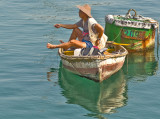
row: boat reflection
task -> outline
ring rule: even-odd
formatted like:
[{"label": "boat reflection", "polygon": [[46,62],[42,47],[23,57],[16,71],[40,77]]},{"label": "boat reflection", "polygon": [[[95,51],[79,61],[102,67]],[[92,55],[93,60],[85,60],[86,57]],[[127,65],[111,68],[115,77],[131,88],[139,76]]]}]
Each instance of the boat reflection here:
[{"label": "boat reflection", "polygon": [[[91,116],[96,114],[97,117],[104,113],[112,113],[116,112],[117,108],[119,108],[125,106],[128,100],[128,98],[127,91],[128,93],[127,83],[128,79],[140,81],[144,81],[144,80],[148,79],[145,77],[150,76],[155,74],[158,68],[158,62],[154,54],[154,51],[149,51],[151,52],[129,54],[122,69],[120,71],[113,75],[108,79],[100,83],[97,83],[91,80],[89,80],[83,77],[81,77],[73,73],[72,73],[63,67],[62,63],[60,61],[60,66],[59,71],[57,70],[59,78],[58,83],[63,90],[62,89],[62,94],[65,98],[66,96],[67,102],[65,103],[72,104],[76,104],[81,106],[91,112],[93,114],[89,114],[86,116]],[[51,71],[47,73],[47,79],[50,81],[51,76],[55,71],[52,69]]]},{"label": "boat reflection", "polygon": [[126,105],[127,99],[127,90],[126,81],[122,70],[121,70],[114,75],[109,78],[101,83],[97,83],[91,80],[84,78],[72,73],[66,69],[61,65],[59,71],[59,84],[63,90],[62,93],[67,99],[67,103],[72,104],[77,104],[92,112],[97,113],[113,113],[117,110],[115,109],[123,106]]},{"label": "boat reflection", "polygon": [[145,52],[138,53],[140,52],[130,54],[127,56],[126,61],[124,64],[123,68],[121,68],[125,71],[124,72],[128,77],[126,78],[132,78],[136,79],[141,80],[141,81],[146,80],[146,76],[150,76],[155,75],[156,72],[158,68],[158,61],[156,59],[154,52],[154,50],[151,51]]}]

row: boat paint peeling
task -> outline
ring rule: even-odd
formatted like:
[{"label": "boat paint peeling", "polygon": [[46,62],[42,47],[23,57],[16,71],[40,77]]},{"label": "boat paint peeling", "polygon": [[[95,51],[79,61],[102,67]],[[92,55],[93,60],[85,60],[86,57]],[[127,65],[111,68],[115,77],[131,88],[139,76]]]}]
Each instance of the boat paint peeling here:
[{"label": "boat paint peeling", "polygon": [[[135,10],[134,9],[130,9],[126,15],[108,15],[106,16],[105,33],[108,37],[109,42],[110,41],[113,41],[117,43],[128,44],[130,44],[130,46],[125,46],[125,47],[129,52],[144,51],[153,49],[155,44],[155,36],[156,28],[158,31],[159,25],[158,21],[148,17],[144,17],[140,15],[137,15]],[[132,16],[128,13],[133,10],[135,13],[136,14]]]},{"label": "boat paint peeling", "polygon": [[68,69],[72,72],[77,74],[91,79],[97,81],[101,82],[102,81],[108,78],[113,74],[119,70],[123,65],[125,58],[125,56],[122,56],[122,57],[106,59],[102,61],[96,60],[95,59],[93,63],[93,61],[89,61],[85,60],[77,62],[73,60],[74,61],[70,60],[63,60],[62,58],[62,63],[64,67],[64,68]]},{"label": "boat paint peeling", "polygon": [[146,31],[132,30],[126,29],[122,29],[121,32],[121,37],[124,38],[129,39],[140,40],[144,40],[145,38]]},{"label": "boat paint peeling", "polygon": [[122,36],[121,34],[122,43],[123,42],[127,40],[129,40],[130,46],[124,46],[129,50],[127,51],[134,52],[136,49],[136,51],[149,50],[154,48],[155,40],[155,30],[152,31],[154,32],[147,34],[149,35],[146,35],[146,31],[134,30],[122,30],[121,32]]},{"label": "boat paint peeling", "polygon": [[[102,66],[102,73],[101,77],[102,79],[106,79],[110,77],[111,75],[115,73],[120,69],[121,69],[124,63],[124,61],[110,65],[106,65]],[[115,71],[115,69],[116,69],[116,70]]]}]

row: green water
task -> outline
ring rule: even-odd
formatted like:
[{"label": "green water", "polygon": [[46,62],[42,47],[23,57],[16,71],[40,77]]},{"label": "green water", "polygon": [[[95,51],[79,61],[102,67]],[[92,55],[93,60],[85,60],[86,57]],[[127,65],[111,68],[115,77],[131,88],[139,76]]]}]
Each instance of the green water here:
[{"label": "green water", "polygon": [[124,65],[120,71],[101,83],[97,83],[69,72],[60,64],[60,58],[57,53],[57,50],[50,50],[46,48],[47,42],[58,44],[59,40],[68,41],[71,30],[53,28],[53,25],[57,23],[74,23],[79,20],[78,13],[78,9],[74,6],[89,3],[92,7],[92,15],[104,28],[105,24],[105,15],[112,14],[125,14],[131,8],[136,9],[137,13],[160,21],[160,11],[159,7],[160,3],[158,0],[134,0],[136,1],[126,0],[122,1],[116,0],[109,1],[103,0],[99,1],[93,0],[84,1],[80,0],[76,1],[72,0],[0,0],[0,63],[0,119],[92,119],[96,118],[101,119],[159,119],[160,115],[160,104],[159,102],[160,98],[159,94],[160,90],[160,68],[159,59],[160,51],[155,44],[154,51],[146,53],[129,55],[126,58]]},{"label": "green water", "polygon": [[[158,65],[158,61],[157,61],[153,51],[149,51],[149,52],[129,54],[126,59],[125,63],[122,69],[108,79],[101,83],[97,83],[91,80],[84,78],[72,73],[68,70],[64,68],[60,61],[59,75],[59,79],[58,83],[62,89],[62,94],[66,99],[66,104],[76,104],[93,113],[88,113],[84,116],[99,118],[106,118],[102,115],[108,114],[112,117],[113,115],[118,119],[117,115],[121,112],[124,113],[129,111],[130,115],[126,114],[127,118],[133,118],[135,117],[127,117],[133,115],[135,116],[138,114],[142,119],[144,115],[136,111],[140,111],[149,112],[146,114],[150,119],[154,116],[151,114],[155,114],[155,117],[158,118],[158,104],[157,107],[151,105],[158,103],[158,97],[153,93],[149,91],[158,88],[158,84],[150,88],[150,83],[154,84],[155,80],[158,81],[158,76],[152,82],[151,80],[154,75],[157,75]],[[49,72],[48,79],[52,82],[52,76],[51,76],[53,72]],[[125,118],[123,114],[120,118]],[[154,107],[157,111],[152,110]],[[128,108],[127,110],[124,108]],[[128,110],[132,110],[131,112]],[[145,89],[142,88],[149,88]]]}]

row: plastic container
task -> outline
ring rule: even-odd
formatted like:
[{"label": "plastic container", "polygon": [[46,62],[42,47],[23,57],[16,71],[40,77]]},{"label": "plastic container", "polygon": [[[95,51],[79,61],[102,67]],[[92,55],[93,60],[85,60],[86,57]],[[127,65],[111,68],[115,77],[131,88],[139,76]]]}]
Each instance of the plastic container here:
[{"label": "plastic container", "polygon": [[77,48],[79,49],[75,49],[74,52],[74,56],[79,56],[81,51],[81,48]]}]

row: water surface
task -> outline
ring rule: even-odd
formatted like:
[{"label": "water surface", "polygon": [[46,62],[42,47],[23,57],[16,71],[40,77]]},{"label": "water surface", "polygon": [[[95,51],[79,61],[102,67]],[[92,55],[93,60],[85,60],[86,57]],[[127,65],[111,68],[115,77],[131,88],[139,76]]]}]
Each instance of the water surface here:
[{"label": "water surface", "polygon": [[88,3],[92,6],[92,15],[104,28],[105,24],[105,15],[112,14],[126,14],[129,8],[136,9],[138,14],[155,19],[160,21],[160,7],[159,9],[160,2],[157,0],[120,0],[115,0],[110,1],[102,0],[101,1],[91,0],[86,1],[62,0],[0,0],[0,34],[1,38],[0,43],[0,117],[3,119],[56,119],[79,119],[83,118],[88,119],[96,118],[101,119],[153,119],[159,119],[160,114],[159,110],[160,106],[159,102],[160,98],[159,94],[160,90],[159,86],[160,80],[159,60],[160,50],[157,50],[157,44],[153,51],[145,53],[130,54],[126,59],[125,63],[122,69],[108,79],[101,83],[97,83],[69,72],[61,66],[61,62],[56,50],[50,50],[46,48],[46,43],[49,42],[58,44],[60,40],[68,41],[71,30],[53,28],[53,25],[57,23],[62,23],[71,24],[77,22],[79,19],[76,5]]}]

